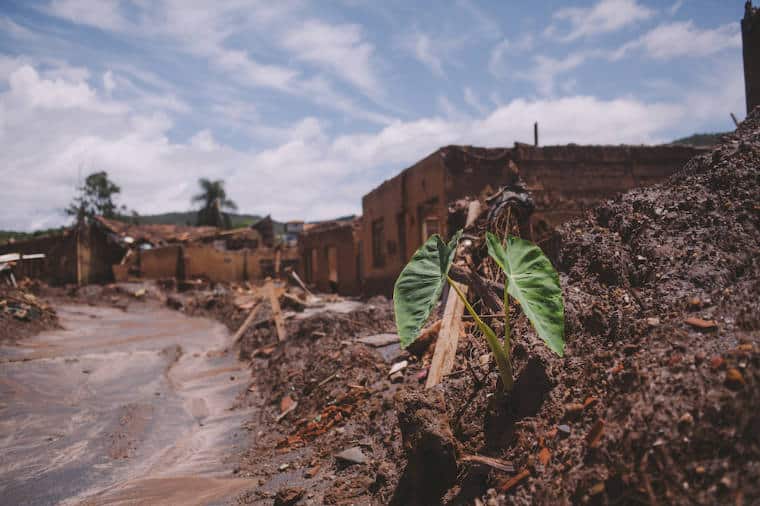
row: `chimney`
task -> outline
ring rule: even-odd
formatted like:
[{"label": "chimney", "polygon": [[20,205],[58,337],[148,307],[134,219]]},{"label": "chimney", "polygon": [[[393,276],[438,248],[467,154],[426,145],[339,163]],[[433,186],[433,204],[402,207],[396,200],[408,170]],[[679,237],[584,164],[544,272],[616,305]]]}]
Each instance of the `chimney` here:
[{"label": "chimney", "polygon": [[539,142],[538,137],[538,122],[535,122],[534,125],[534,146],[537,147],[538,147]]}]

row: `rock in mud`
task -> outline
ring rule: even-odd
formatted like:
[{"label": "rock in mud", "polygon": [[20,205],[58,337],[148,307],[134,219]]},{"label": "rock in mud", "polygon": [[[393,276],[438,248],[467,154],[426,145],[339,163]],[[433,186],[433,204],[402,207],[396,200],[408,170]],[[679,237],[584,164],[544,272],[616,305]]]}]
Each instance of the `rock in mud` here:
[{"label": "rock in mud", "polygon": [[337,460],[349,465],[356,464],[364,464],[367,462],[367,458],[358,446],[347,449],[335,455],[335,457]]},{"label": "rock in mud", "polygon": [[445,408],[443,396],[439,390],[404,392],[399,395],[397,402],[399,425],[402,435],[403,446],[407,459],[407,466],[400,480],[391,503],[396,505],[417,504],[439,504],[442,496],[454,483],[457,477],[457,449]]},{"label": "rock in mud", "polygon": [[274,506],[291,506],[295,505],[302,499],[305,494],[305,490],[301,488],[292,488],[284,488],[278,491],[275,497]]}]

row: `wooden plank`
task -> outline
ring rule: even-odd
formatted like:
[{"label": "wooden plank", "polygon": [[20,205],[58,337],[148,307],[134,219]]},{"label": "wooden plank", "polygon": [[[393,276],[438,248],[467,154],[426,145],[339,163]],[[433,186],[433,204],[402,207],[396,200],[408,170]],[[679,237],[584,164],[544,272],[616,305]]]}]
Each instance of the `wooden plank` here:
[{"label": "wooden plank", "polygon": [[285,341],[287,337],[281,309],[278,298],[278,294],[274,285],[271,281],[267,281],[267,292],[269,299],[275,324],[277,334],[279,342]]},{"label": "wooden plank", "polygon": [[257,312],[258,306],[258,302],[253,304],[253,305],[246,319],[237,331],[234,336],[233,342],[237,342],[241,338],[244,333],[251,324],[252,323]]},{"label": "wooden plank", "polygon": [[[449,290],[441,325],[431,365],[427,375],[426,388],[430,388],[440,383],[445,375],[449,373],[453,368],[459,336],[464,304],[453,290]],[[468,290],[467,286],[454,282],[466,297]]]}]

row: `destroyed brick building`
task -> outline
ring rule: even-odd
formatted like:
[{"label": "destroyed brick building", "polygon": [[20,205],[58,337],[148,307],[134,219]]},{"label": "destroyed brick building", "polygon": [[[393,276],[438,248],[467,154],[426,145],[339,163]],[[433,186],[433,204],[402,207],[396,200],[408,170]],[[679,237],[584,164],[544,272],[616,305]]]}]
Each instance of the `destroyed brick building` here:
[{"label": "destroyed brick building", "polygon": [[183,280],[200,278],[212,281],[241,281],[261,279],[273,276],[285,268],[298,268],[299,258],[297,249],[263,237],[260,231],[251,227],[228,230],[211,227],[199,227],[168,225],[137,225],[97,216],[90,224],[76,226],[54,235],[0,245],[0,253],[42,253],[47,256],[43,261],[21,264],[19,275],[38,278],[54,285],[101,283],[139,278],[153,279],[172,278]]},{"label": "destroyed brick building", "polygon": [[755,107],[760,105],[760,8],[753,6],[751,1],[747,1],[745,5],[745,13],[741,22],[743,51],[743,57],[747,114]]},{"label": "destroyed brick building", "polygon": [[354,216],[344,218],[305,225],[300,237],[300,246],[303,274],[306,282],[315,286],[321,291],[328,292],[336,292],[346,295],[359,295],[361,291],[361,260],[359,244],[359,237],[361,221]]},{"label": "destroyed brick building", "polygon": [[568,145],[539,147],[516,143],[513,148],[482,148],[467,146],[449,146],[441,148],[365,195],[362,202],[363,212],[360,236],[363,292],[367,294],[390,294],[396,277],[415,250],[433,233],[449,235],[448,206],[450,202],[468,196],[475,197],[515,181],[518,175],[526,182],[537,206],[530,225],[539,232],[581,215],[590,205],[635,187],[651,184],[665,179],[701,150],[692,147],[673,145],[647,146],[592,146]]}]

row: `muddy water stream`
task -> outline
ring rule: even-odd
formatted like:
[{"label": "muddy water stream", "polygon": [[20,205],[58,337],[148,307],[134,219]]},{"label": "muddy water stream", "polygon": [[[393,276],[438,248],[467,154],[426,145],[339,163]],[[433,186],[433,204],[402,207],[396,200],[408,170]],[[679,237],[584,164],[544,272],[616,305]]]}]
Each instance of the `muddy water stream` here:
[{"label": "muddy water stream", "polygon": [[246,432],[241,426],[251,416],[247,409],[231,409],[238,394],[248,384],[250,373],[236,358],[228,331],[221,324],[146,304],[133,304],[128,311],[104,307],[64,306],[57,309],[64,329],[45,333],[0,351],[0,503],[18,505],[83,504],[219,504],[252,485],[251,481],[234,478],[235,456],[245,443]]}]

